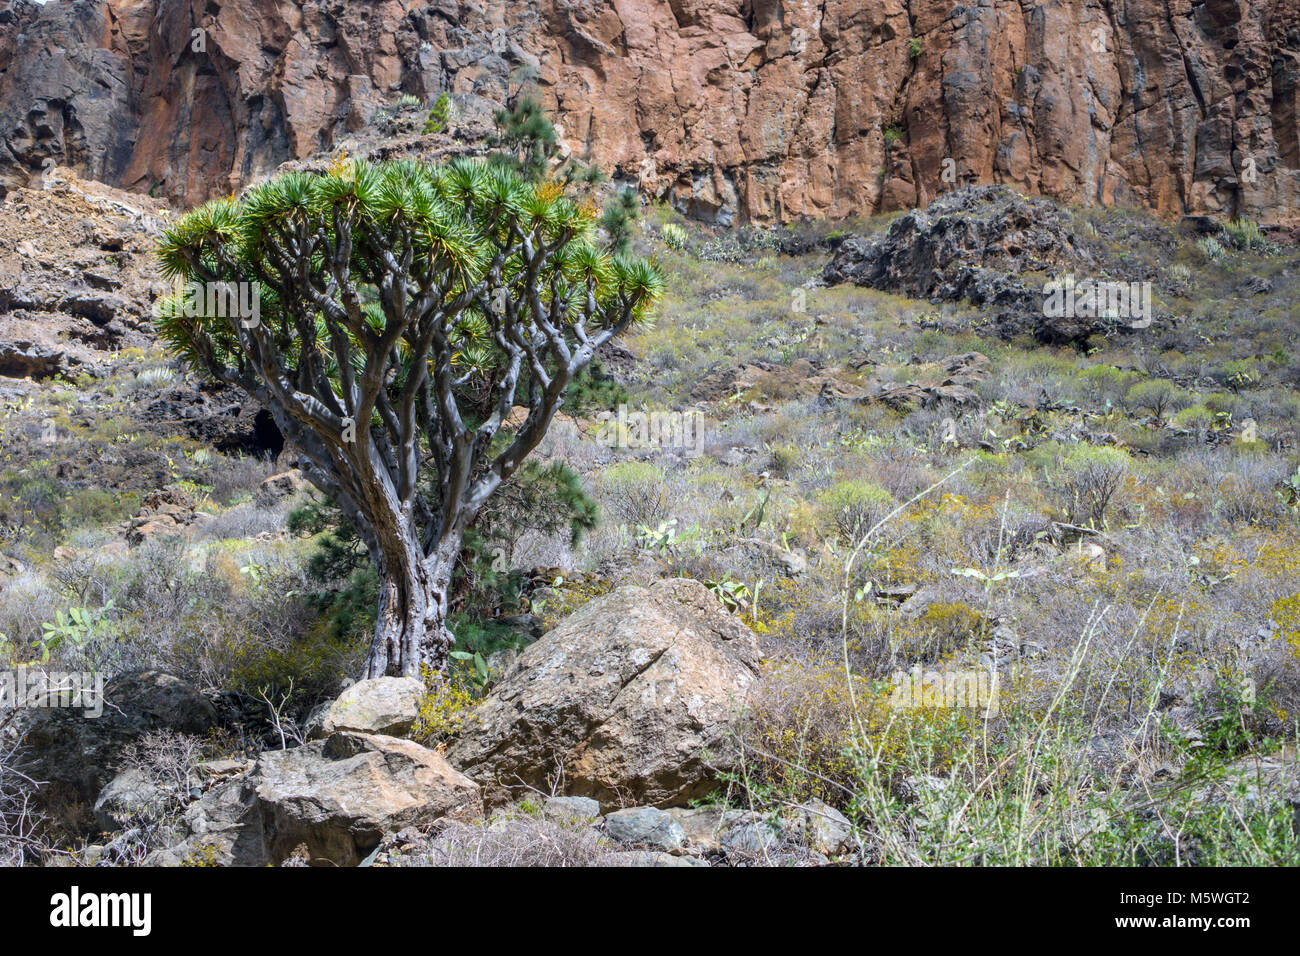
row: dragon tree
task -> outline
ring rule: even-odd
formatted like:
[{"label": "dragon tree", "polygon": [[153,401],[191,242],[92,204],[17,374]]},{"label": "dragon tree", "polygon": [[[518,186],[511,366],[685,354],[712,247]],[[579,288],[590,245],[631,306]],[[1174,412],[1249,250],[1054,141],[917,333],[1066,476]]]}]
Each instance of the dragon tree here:
[{"label": "dragon tree", "polygon": [[[564,400],[566,390],[600,346],[644,317],[662,291],[662,278],[652,262],[602,252],[593,241],[597,210],[568,196],[553,182],[532,183],[495,164],[459,159],[449,164],[339,162],[323,174],[292,172],[190,212],[165,231],[158,250],[162,271],[179,290],[158,304],[156,323],[164,342],[198,374],[243,390],[269,411],[297,454],[304,477],[334,501],[357,530],[378,572],[380,591],[376,628],[366,662],[366,677],[418,674],[422,665],[445,671],[454,641],[447,624],[449,586],[465,533],[490,497],[539,444]],[[223,300],[247,301],[250,288],[257,308],[223,308]],[[202,294],[215,288],[232,292],[229,296]]]}]

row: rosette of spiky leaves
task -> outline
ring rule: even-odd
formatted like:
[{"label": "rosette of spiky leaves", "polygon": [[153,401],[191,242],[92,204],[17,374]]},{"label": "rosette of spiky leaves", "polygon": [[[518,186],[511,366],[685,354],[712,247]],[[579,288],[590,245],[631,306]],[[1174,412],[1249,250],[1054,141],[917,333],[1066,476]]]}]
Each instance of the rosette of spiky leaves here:
[{"label": "rosette of spiky leaves", "polygon": [[[640,322],[648,318],[653,307],[663,295],[664,281],[661,269],[656,262],[637,256],[616,256],[612,261],[613,285],[615,290],[611,298],[622,304],[630,306],[634,322]],[[607,309],[605,317],[607,324],[616,321],[618,314]]]}]

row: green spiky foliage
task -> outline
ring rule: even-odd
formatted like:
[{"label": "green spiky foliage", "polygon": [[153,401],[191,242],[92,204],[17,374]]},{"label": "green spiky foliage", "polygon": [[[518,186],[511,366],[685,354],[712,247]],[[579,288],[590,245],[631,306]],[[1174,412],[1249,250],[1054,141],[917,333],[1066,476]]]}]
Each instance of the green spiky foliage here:
[{"label": "green spiky foliage", "polygon": [[593,163],[584,163],[572,160],[565,166],[562,176],[564,182],[575,186],[581,195],[590,196],[596,186],[603,182],[605,178],[601,170]]},{"label": "green spiky foliage", "polygon": [[635,190],[629,187],[621,190],[604,211],[599,224],[606,234],[608,249],[615,254],[624,255],[630,251],[633,225],[640,216],[640,200]]},{"label": "green spiky foliage", "polygon": [[426,134],[438,133],[448,129],[454,113],[454,105],[447,92],[441,92],[437,98],[426,119],[422,132]]},{"label": "green spiky foliage", "polygon": [[560,151],[556,131],[540,105],[530,97],[524,96],[512,108],[495,111],[494,118],[499,131],[491,144],[503,151],[493,155],[493,160],[500,165],[506,165],[531,181],[539,181],[546,178],[552,160]]},{"label": "green spiky foliage", "polygon": [[533,183],[500,166],[465,160],[437,167],[411,161],[340,164],[325,174],[291,173],[188,213],[164,233],[158,252],[163,273],[178,284],[255,283],[258,315],[203,315],[202,297],[180,293],[160,303],[155,324],[168,347],[201,375],[242,389],[268,409],[299,455],[304,475],[338,504],[360,535],[382,582],[380,608],[366,675],[416,674],[422,664],[444,668],[452,639],[445,627],[448,581],[465,532],[487,500],[540,442],[573,379],[602,344],[644,318],[663,289],[659,269],[646,260],[608,255],[593,245],[594,212],[552,183]]}]

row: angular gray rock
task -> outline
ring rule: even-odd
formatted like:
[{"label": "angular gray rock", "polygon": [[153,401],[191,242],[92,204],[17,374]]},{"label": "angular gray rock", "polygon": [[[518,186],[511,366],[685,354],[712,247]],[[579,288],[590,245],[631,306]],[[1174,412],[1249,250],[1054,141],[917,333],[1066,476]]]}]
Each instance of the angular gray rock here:
[{"label": "angular gray rock", "polygon": [[601,807],[597,801],[584,797],[561,796],[548,798],[545,802],[543,809],[546,816],[558,819],[587,822],[599,820],[601,816]]},{"label": "angular gray rock", "polygon": [[748,822],[738,822],[722,832],[720,842],[730,861],[735,862],[756,862],[771,856],[780,850],[786,836],[778,822],[757,816]]},{"label": "angular gray rock", "polygon": [[312,742],[297,748],[262,753],[251,772],[213,788],[185,812],[187,838],[180,843],[151,857],[150,864],[176,865],[197,859],[225,865],[258,866],[281,863],[295,855],[314,865],[356,866],[378,845],[385,834],[443,819],[468,820],[481,816],[480,787],[449,766],[441,754],[408,740],[379,735],[337,733],[327,740]]},{"label": "angular gray rock", "polygon": [[28,761],[22,769],[31,778],[69,791],[88,803],[94,801],[119,770],[122,749],[149,731],[166,730],[201,736],[217,725],[217,711],[211,702],[192,686],[179,678],[156,671],[140,671],[116,677],[105,685],[103,715],[89,718],[82,710],[61,708],[29,709],[20,718],[20,731],[25,734]]},{"label": "angular gray rock", "polygon": [[344,731],[385,735],[399,737],[409,733],[418,716],[418,708],[426,693],[423,683],[413,678],[382,677],[357,682],[345,690],[321,715],[318,727],[313,730],[312,736],[322,738]]},{"label": "angular gray rock", "polygon": [[833,858],[851,852],[856,846],[853,824],[836,809],[817,799],[813,800],[794,808],[787,816],[786,824],[788,832],[799,836],[806,847],[824,856]]},{"label": "angular gray rock", "polygon": [[686,843],[686,833],[680,824],[668,813],[652,807],[636,807],[613,812],[604,817],[605,835],[618,842],[627,845],[652,848],[666,853],[681,849]]},{"label": "angular gray rock", "polygon": [[684,804],[713,790],[712,768],[729,764],[728,725],[756,675],[759,656],[754,633],[726,612],[702,583],[672,578],[648,587],[626,586],[588,604],[523,652],[513,668],[468,719],[448,752],[449,761],[488,788],[492,803],[505,799],[511,787],[524,785],[549,792],[551,780],[561,771],[567,794],[592,797],[608,809],[628,801],[661,807]]},{"label": "angular gray rock", "polygon": [[93,810],[97,825],[105,832],[112,832],[127,826],[133,821],[141,817],[151,817],[163,807],[166,797],[161,788],[147,778],[137,768],[129,767],[114,778],[100,793],[95,802]]},{"label": "angular gray rock", "polygon": [[721,834],[729,826],[742,819],[746,822],[754,816],[749,811],[727,810],[716,807],[701,807],[697,808],[670,808],[665,811],[681,826],[686,835],[687,843],[697,850],[708,853],[721,853]]},{"label": "angular gray rock", "polygon": [[1005,186],[972,186],[941,195],[923,210],[912,210],[897,218],[883,236],[873,239],[851,237],[842,242],[822,275],[827,284],[847,282],[933,301],[967,300],[994,315],[993,322],[1001,334],[1032,334],[1050,344],[1080,342],[1096,332],[1131,327],[1096,317],[1046,316],[1044,288],[1021,281],[1021,272],[1089,277],[1105,266],[1097,243],[1075,231],[1069,211],[1048,200],[1024,198]]}]

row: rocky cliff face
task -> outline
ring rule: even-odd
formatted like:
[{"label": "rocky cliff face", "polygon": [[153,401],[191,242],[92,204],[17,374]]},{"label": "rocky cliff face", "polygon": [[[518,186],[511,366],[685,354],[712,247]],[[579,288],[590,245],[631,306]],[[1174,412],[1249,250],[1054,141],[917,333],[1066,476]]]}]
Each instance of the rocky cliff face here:
[{"label": "rocky cliff face", "polygon": [[106,182],[192,204],[332,144],[402,92],[428,98],[450,89],[464,113],[481,115],[529,83],[558,117],[567,146],[705,220],[787,220],[803,216],[840,216],[921,205],[955,185],[996,182],[1071,202],[1145,205],[1167,215],[1208,212],[1274,222],[1300,215],[1300,0],[1063,0],[1035,5],[1007,0],[825,0],[815,3],[775,0],[491,0],[477,5],[450,0],[57,0],[42,7],[26,0],[0,0],[0,184],[26,183],[49,157]]}]

